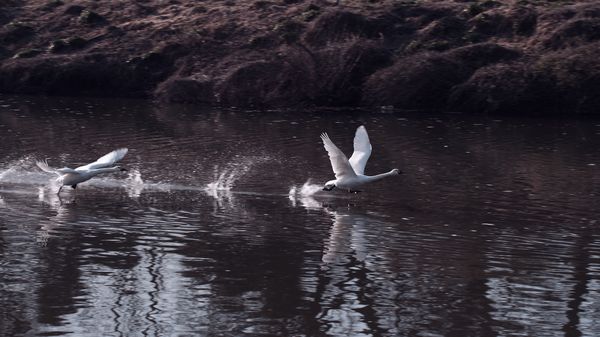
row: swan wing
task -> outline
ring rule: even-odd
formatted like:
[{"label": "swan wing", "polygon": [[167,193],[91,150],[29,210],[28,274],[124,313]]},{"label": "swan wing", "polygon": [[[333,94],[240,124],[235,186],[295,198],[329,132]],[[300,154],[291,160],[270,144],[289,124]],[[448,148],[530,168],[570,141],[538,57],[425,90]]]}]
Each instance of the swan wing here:
[{"label": "swan wing", "polygon": [[330,160],[336,179],[344,177],[351,177],[356,175],[346,156],[344,154],[330,139],[326,133],[322,133],[321,138],[325,148],[328,153]]},{"label": "swan wing", "polygon": [[360,126],[356,131],[354,139],[354,151],[352,155],[349,160],[349,162],[356,174],[364,175],[365,168],[372,151],[372,147],[365,126]]},{"label": "swan wing", "polygon": [[43,160],[45,161],[37,161],[36,164],[40,169],[44,171],[49,173],[53,173],[59,176],[63,174],[72,173],[76,173],[78,172],[73,169],[69,168],[66,167],[58,169],[52,168],[48,165],[47,161]]},{"label": "swan wing", "polygon": [[74,170],[83,171],[92,170],[96,169],[109,167],[113,166],[116,162],[120,161],[126,154],[129,150],[126,148],[120,148],[109,153],[101,157],[94,162],[83,166],[78,167]]}]

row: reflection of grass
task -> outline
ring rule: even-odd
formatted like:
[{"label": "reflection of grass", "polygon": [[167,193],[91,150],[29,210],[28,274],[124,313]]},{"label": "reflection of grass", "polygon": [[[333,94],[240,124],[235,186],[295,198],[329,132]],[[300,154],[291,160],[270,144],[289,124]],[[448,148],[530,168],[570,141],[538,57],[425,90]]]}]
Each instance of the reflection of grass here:
[{"label": "reflection of grass", "polygon": [[575,4],[576,2],[577,1],[567,0],[555,0],[551,1],[545,0],[518,0],[515,5],[525,6],[532,5],[536,6],[555,7],[562,7],[560,6]]},{"label": "reflection of grass", "polygon": [[297,41],[300,37],[301,34],[304,29],[304,25],[296,21],[292,20],[286,20],[285,22],[279,23],[274,26],[273,31],[281,36],[286,42],[291,43]]},{"label": "reflection of grass", "polygon": [[60,0],[50,0],[46,3],[45,8],[48,9],[56,7],[63,5],[64,5],[64,2]]},{"label": "reflection of grass", "polygon": [[498,7],[502,5],[500,2],[493,0],[484,0],[486,1],[481,1],[470,4],[466,10],[467,13],[472,16],[475,16],[483,12],[492,8]]},{"label": "reflection of grass", "polygon": [[12,57],[15,58],[30,58],[38,55],[44,52],[43,51],[43,50],[32,48],[27,48],[29,49],[25,49],[18,52]]},{"label": "reflection of grass", "polygon": [[78,36],[74,36],[66,39],[55,40],[51,43],[49,47],[49,51],[53,53],[59,53],[65,51],[69,49],[77,49],[84,48],[88,41]]},{"label": "reflection of grass", "polygon": [[321,9],[318,5],[310,4],[307,9],[306,11],[302,12],[299,16],[299,17],[302,21],[309,22],[313,20],[321,14]]},{"label": "reflection of grass", "polygon": [[405,52],[410,53],[414,53],[421,50],[439,51],[443,51],[451,48],[451,43],[445,40],[434,40],[430,41],[426,41],[422,42],[418,41],[413,41],[408,44],[405,49]]},{"label": "reflection of grass", "polygon": [[32,29],[32,27],[21,21],[13,21],[9,23],[8,22],[7,27],[14,29]]},{"label": "reflection of grass", "polygon": [[29,37],[34,34],[35,31],[33,27],[26,23],[22,21],[13,21],[9,23],[4,27],[6,27],[5,31],[0,38],[0,42],[13,43],[25,38]]},{"label": "reflection of grass", "polygon": [[102,16],[95,12],[86,9],[81,12],[81,13],[79,17],[79,21],[82,22],[90,24],[99,23],[104,22],[105,20]]}]

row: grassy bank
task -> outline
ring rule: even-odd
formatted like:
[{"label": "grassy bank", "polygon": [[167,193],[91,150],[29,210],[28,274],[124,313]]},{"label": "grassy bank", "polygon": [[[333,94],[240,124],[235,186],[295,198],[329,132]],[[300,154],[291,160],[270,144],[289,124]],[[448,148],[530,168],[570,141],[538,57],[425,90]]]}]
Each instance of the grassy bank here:
[{"label": "grassy bank", "polygon": [[172,102],[186,102],[248,107],[312,106],[389,106],[412,109],[504,113],[600,113],[600,60],[600,5],[590,1],[342,1],[336,6],[335,1],[267,0],[249,1],[158,1],[114,2],[43,0],[6,0],[0,3],[0,91],[10,93],[142,97]]}]

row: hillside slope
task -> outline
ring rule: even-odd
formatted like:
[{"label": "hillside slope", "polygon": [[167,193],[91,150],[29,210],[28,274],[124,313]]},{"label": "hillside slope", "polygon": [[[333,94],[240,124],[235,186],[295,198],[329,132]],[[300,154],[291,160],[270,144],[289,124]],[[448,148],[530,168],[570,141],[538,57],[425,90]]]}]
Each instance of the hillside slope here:
[{"label": "hillside slope", "polygon": [[326,106],[391,106],[404,109],[440,110],[505,113],[598,113],[600,108],[600,5],[592,1],[376,1],[331,1],[273,0],[242,1],[226,0],[200,1],[166,0],[120,1],[3,0],[0,4],[0,93],[142,97],[172,102],[188,102],[247,107]]}]

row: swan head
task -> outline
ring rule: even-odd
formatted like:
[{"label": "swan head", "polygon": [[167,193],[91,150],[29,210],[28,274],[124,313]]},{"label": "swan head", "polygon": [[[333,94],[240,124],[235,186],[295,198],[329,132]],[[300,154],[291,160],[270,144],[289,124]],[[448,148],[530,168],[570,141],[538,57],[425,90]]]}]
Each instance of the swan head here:
[{"label": "swan head", "polygon": [[118,170],[117,171],[123,172],[127,172],[128,170],[125,168],[118,166],[114,167]]},{"label": "swan head", "polygon": [[331,180],[326,183],[323,188],[324,191],[330,191],[332,190],[336,187],[335,180]]},{"label": "swan head", "polygon": [[396,168],[392,170],[391,173],[398,175],[404,173],[398,169],[397,170]]}]

